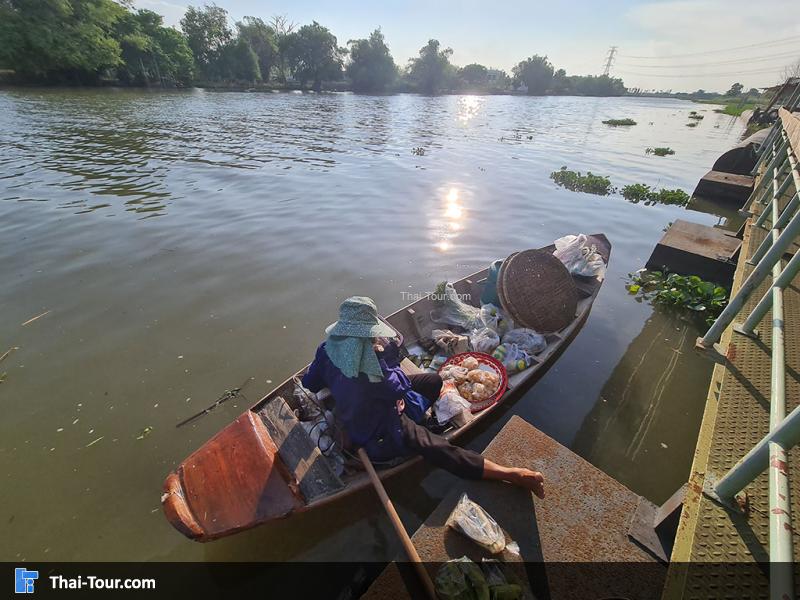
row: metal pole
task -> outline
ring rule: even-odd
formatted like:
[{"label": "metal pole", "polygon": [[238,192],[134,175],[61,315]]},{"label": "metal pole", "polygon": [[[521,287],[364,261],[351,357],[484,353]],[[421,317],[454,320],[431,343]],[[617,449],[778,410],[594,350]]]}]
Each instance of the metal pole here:
[{"label": "metal pole", "polygon": [[796,213],[787,226],[781,233],[762,259],[754,268],[739,290],[703,337],[697,339],[696,348],[703,350],[709,349],[715,343],[719,341],[723,332],[741,310],[748,298],[770,272],[773,264],[779,259],[800,233],[800,213]]},{"label": "metal pole", "polygon": [[[771,307],[773,298],[771,290],[768,290],[739,329],[744,335],[752,335],[755,329],[767,313]],[[791,283],[800,271],[800,251],[797,251],[793,257],[782,271],[780,275],[772,284],[784,290]]]},{"label": "metal pole", "polygon": [[[776,600],[791,598],[794,590],[792,569],[781,563],[789,563],[793,561],[793,546],[787,465],[788,459],[786,450],[778,442],[770,442],[769,447],[769,470],[770,576],[770,597]],[[771,289],[772,303],[771,372],[770,397],[770,431],[775,430],[785,418],[786,412],[785,389],[785,355],[784,330],[783,289],[775,285],[782,271],[780,258],[772,267],[773,285]],[[779,187],[776,179],[773,184],[774,190],[772,204],[773,227],[770,233],[774,244],[777,240],[780,232],[779,217]]]},{"label": "metal pole", "polygon": [[756,164],[751,171],[753,175],[757,172],[758,168],[763,161],[764,156],[774,140],[777,131],[781,126],[780,120],[776,120],[767,136],[759,148],[756,153],[758,159]]},{"label": "metal pole", "polygon": [[762,188],[770,178],[766,177],[766,174],[776,166],[776,163],[780,158],[781,162],[781,167],[787,159],[784,153],[788,145],[788,140],[783,140],[779,148],[774,151],[774,154],[772,159],[764,171],[765,175],[760,179],[758,184],[754,188],[744,206],[749,207],[754,199],[758,196]]},{"label": "metal pole", "polygon": [[[773,227],[780,229],[785,227],[794,214],[800,202],[797,192],[783,211]],[[751,257],[746,262],[754,266],[764,255],[768,249],[774,243],[772,237],[766,236]],[[770,214],[776,208],[770,204]]]},{"label": "metal pole", "polygon": [[769,457],[769,443],[777,443],[786,448],[793,448],[800,440],[800,406],[798,406],[774,429],[772,430],[761,440],[716,483],[713,490],[721,499],[730,500],[767,468]]},{"label": "metal pole", "polygon": [[[774,223],[773,228],[781,229],[786,225],[793,215],[798,205],[798,194],[800,194],[800,176],[798,167],[798,163],[790,146],[786,151],[788,160],[790,164],[790,172],[786,179],[779,189],[775,193],[779,199],[788,186],[789,181],[793,182],[795,187],[795,195],[784,209],[777,222]],[[766,236],[755,252],[747,261],[750,264],[756,264],[761,258],[772,243],[772,237]],[[773,208],[778,205],[773,201],[764,211],[764,213],[771,213]],[[755,223],[760,224],[764,215],[763,213]]]},{"label": "metal pole", "polygon": [[[766,205],[764,209],[757,219],[753,224],[754,227],[760,227],[771,214],[772,208],[772,203]],[[792,182],[792,177],[790,172],[781,185],[778,191],[778,196],[781,197]]]}]

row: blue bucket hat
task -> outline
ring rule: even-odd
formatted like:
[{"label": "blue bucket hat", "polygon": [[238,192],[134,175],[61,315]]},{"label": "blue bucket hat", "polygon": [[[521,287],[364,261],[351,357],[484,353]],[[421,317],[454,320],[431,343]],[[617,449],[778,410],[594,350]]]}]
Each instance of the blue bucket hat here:
[{"label": "blue bucket hat", "polygon": [[374,302],[370,297],[354,296],[347,299],[341,304],[339,312],[339,320],[327,327],[325,331],[327,335],[332,336],[367,338],[387,337],[392,338],[397,336],[396,331],[389,325],[380,319]]}]

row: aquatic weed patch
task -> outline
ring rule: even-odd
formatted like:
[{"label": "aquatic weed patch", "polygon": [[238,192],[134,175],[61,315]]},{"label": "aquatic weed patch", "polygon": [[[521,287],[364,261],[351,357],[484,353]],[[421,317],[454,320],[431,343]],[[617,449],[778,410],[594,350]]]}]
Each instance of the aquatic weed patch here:
[{"label": "aquatic weed patch", "polygon": [[647,147],[644,154],[653,154],[657,156],[661,156],[674,155],[675,151],[668,147],[657,147],[653,148]]},{"label": "aquatic weed patch", "polygon": [[678,188],[672,189],[663,188],[658,191],[645,184],[636,183],[624,186],[621,191],[621,193],[625,199],[633,203],[637,203],[641,202],[646,205],[661,204],[669,205],[686,206],[690,200],[690,196],[684,191]]},{"label": "aquatic weed patch", "polygon": [[629,280],[626,287],[630,294],[655,304],[691,311],[704,319],[706,325],[710,325],[722,311],[728,302],[727,291],[722,287],[712,282],[706,281],[695,275],[685,276],[674,273],[669,274],[663,271],[654,271],[643,270],[629,274]]},{"label": "aquatic weed patch", "polygon": [[628,118],[622,119],[611,119],[602,121],[602,123],[612,126],[633,126],[638,123],[632,119]]},{"label": "aquatic weed patch", "polygon": [[604,176],[598,175],[588,172],[584,175],[577,171],[568,170],[565,165],[559,171],[555,171],[550,174],[550,178],[558,185],[572,191],[584,192],[604,196],[609,194],[614,191],[609,178]]}]

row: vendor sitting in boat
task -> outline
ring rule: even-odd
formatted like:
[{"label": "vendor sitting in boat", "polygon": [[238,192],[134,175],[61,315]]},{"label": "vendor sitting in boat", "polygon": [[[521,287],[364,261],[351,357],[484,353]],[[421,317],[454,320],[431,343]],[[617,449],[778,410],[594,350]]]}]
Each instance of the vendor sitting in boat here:
[{"label": "vendor sitting in boat", "polygon": [[382,462],[412,455],[419,455],[429,462],[465,479],[491,479],[505,481],[531,490],[540,498],[544,497],[543,477],[541,473],[527,469],[501,466],[472,451],[453,446],[450,442],[419,424],[424,420],[426,411],[438,397],[443,383],[441,377],[435,373],[406,375],[400,367],[399,347],[394,339],[396,332],[378,317],[376,305],[370,298],[354,296],[341,304],[339,319],[326,329],[327,340],[319,346],[314,359],[302,381],[303,386],[316,393],[327,386],[336,400],[336,414],[353,446],[363,448],[372,460]]}]

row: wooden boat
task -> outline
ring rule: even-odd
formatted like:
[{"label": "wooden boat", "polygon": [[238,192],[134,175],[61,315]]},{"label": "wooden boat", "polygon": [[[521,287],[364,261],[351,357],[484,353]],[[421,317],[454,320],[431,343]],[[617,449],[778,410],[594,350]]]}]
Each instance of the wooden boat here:
[{"label": "wooden boat", "polygon": [[[167,519],[184,535],[198,541],[210,541],[274,520],[332,503],[370,484],[367,473],[356,469],[346,469],[340,478],[292,412],[294,381],[293,377],[285,381],[192,454],[166,477],[161,502]],[[575,316],[571,323],[558,332],[546,335],[547,348],[535,357],[535,363],[525,370],[510,376],[508,389],[498,402],[475,414],[473,420],[459,428],[453,428],[442,435],[453,441],[485,419],[501,404],[517,399],[541,376],[573,339],[586,320],[603,281],[602,276],[589,278],[574,276],[579,298]],[[426,297],[384,318],[402,335],[405,348],[414,353],[418,340],[428,338],[432,329],[441,327],[430,321],[429,313],[435,306],[431,298]],[[455,289],[477,305],[488,273],[487,268],[454,283]],[[612,246],[603,234],[588,236],[607,264]],[[421,460],[413,457],[401,463],[378,471],[383,480]],[[419,368],[406,358],[401,366],[410,373]],[[555,247],[549,246],[542,249],[552,252]],[[302,376],[307,366],[294,376]]]}]

